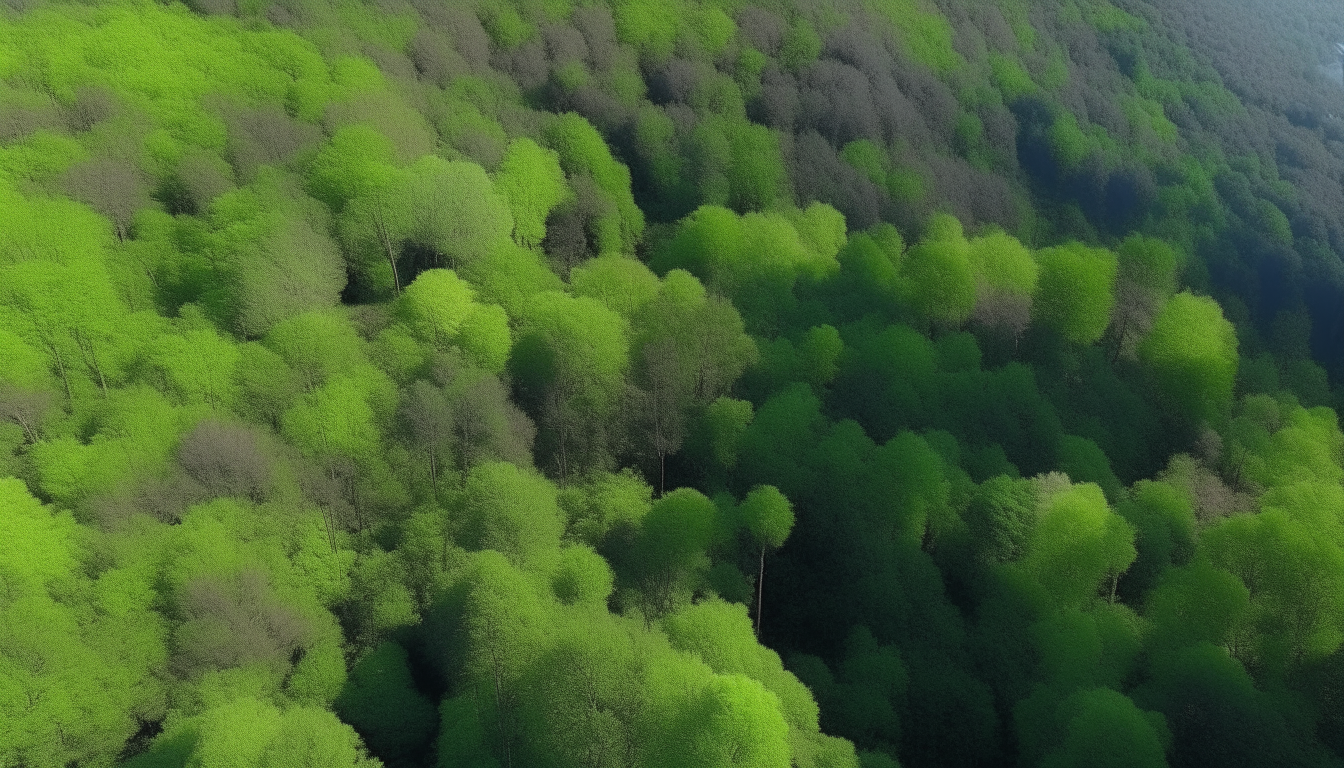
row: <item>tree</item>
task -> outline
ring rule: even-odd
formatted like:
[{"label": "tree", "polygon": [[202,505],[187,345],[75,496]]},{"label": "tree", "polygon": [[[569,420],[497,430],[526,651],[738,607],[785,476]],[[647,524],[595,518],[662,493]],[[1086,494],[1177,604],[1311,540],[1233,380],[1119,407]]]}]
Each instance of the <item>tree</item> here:
[{"label": "tree", "polygon": [[129,765],[153,765],[187,745],[182,762],[194,768],[224,768],[237,765],[291,765],[301,768],[379,768],[383,763],[368,756],[357,734],[328,711],[310,707],[295,707],[282,711],[270,703],[247,697],[221,704],[162,733],[151,746],[150,751]]},{"label": "tree", "polygon": [[632,195],[630,173],[627,167],[614,159],[600,134],[582,117],[573,113],[565,113],[549,124],[543,133],[546,143],[558,153],[561,166],[570,178],[585,175],[590,176],[602,194],[615,207],[613,220],[598,224],[599,235],[597,239],[600,253],[611,251],[631,252],[643,233],[645,223],[643,214],[636,204]]},{"label": "tree", "polygon": [[976,302],[976,287],[970,259],[971,249],[962,235],[959,223],[944,214],[950,220],[948,236],[940,236],[939,221],[930,225],[931,235],[907,252],[901,260],[899,271],[905,300],[920,318],[938,325],[957,327],[969,319]]},{"label": "tree", "polygon": [[132,163],[108,158],[97,158],[72,167],[66,174],[64,184],[71,197],[86,203],[112,221],[118,241],[125,241],[130,233],[131,221],[137,211],[149,205],[147,188],[140,171]]},{"label": "tree", "polygon": [[1037,481],[1041,512],[1025,556],[1019,566],[1036,579],[1054,604],[1061,606],[1087,606],[1098,594],[1104,581],[1109,581],[1110,598],[1113,602],[1118,578],[1136,558],[1133,527],[1123,518],[1111,512],[1099,486],[1088,483],[1071,486],[1063,476],[1047,476]]},{"label": "tree", "polygon": [[473,695],[485,730],[498,744],[496,755],[505,768],[511,768],[528,734],[523,733],[518,711],[523,699],[519,683],[545,644],[551,623],[551,608],[542,602],[534,584],[522,573],[511,566],[505,556],[493,551],[485,551],[475,556],[466,577],[464,599],[457,631],[461,639],[464,665],[469,685],[480,692]]},{"label": "tree", "polygon": [[256,502],[264,501],[270,490],[274,460],[268,453],[264,438],[253,430],[243,426],[224,423],[213,419],[206,419],[182,439],[177,450],[178,462],[187,473],[213,496],[241,496]]},{"label": "tree", "polygon": [[31,390],[0,384],[0,417],[19,426],[23,432],[25,440],[30,444],[38,442],[43,419],[50,407],[52,398],[50,393],[40,390]]},{"label": "tree", "polygon": [[766,552],[781,547],[791,531],[794,521],[793,509],[788,499],[773,486],[763,485],[752,489],[739,507],[739,513],[751,537],[760,550],[759,567],[757,582],[755,621],[755,632],[759,636],[762,611],[764,560]]},{"label": "tree", "polygon": [[564,483],[581,470],[603,464],[611,435],[614,412],[624,388],[624,375],[629,365],[626,321],[593,298],[576,298],[555,291],[537,295],[526,313],[509,365],[520,399],[541,426],[542,463]]},{"label": "tree", "polygon": [[994,232],[969,240],[969,256],[976,283],[976,299],[972,317],[982,325],[1007,332],[1016,344],[1030,321],[1032,298],[1036,291],[1039,275],[1039,269],[1029,250],[1015,238],[1003,232]]},{"label": "tree", "polygon": [[1139,357],[1152,371],[1162,391],[1181,411],[1195,418],[1214,418],[1227,412],[1231,403],[1238,362],[1238,342],[1234,328],[1224,317],[1218,304],[1210,298],[1181,293],[1171,299],[1154,320],[1152,329],[1139,345]]},{"label": "tree", "polygon": [[1115,302],[1114,287],[1117,271],[1116,256],[1109,251],[1072,243],[1039,251],[1036,257],[1040,270],[1032,305],[1032,320],[1053,329],[1071,343],[1082,345],[1090,344],[1100,339],[1109,324],[1111,311]]},{"label": "tree", "polygon": [[1111,356],[1112,362],[1122,354],[1133,355],[1137,344],[1149,331],[1156,316],[1163,305],[1176,291],[1179,256],[1171,246],[1160,240],[1134,235],[1127,238],[1117,250],[1119,268],[1116,283],[1116,302],[1111,323],[1114,348]]},{"label": "tree", "polygon": [[404,648],[390,640],[379,645],[358,661],[352,669],[349,680],[334,704],[335,709],[364,736],[372,751],[392,761],[404,759],[425,748],[434,730],[437,714],[431,703],[415,689]]},{"label": "tree", "polygon": [[555,487],[543,477],[502,462],[480,464],[468,474],[464,485],[463,512],[456,538],[469,550],[487,549],[502,553],[517,568],[535,568],[555,554],[559,548],[564,521],[557,503]]},{"label": "tree", "polygon": [[1037,517],[1037,499],[1035,490],[1029,481],[1015,480],[1005,475],[998,475],[982,483],[973,495],[965,515],[975,548],[986,561],[999,563],[1015,560],[1026,551]]},{"label": "tree", "polygon": [[448,446],[454,425],[453,413],[441,389],[421,380],[413,383],[406,395],[402,408],[402,413],[416,447],[423,451],[428,459],[430,482],[435,494],[437,494],[442,454]]},{"label": "tree", "polygon": [[316,203],[306,197],[287,179],[267,171],[251,186],[219,197],[210,210],[212,255],[219,264],[228,313],[236,331],[248,338],[260,338],[277,323],[306,311],[335,307],[346,284],[346,270],[337,247],[325,233],[325,212],[318,213]]},{"label": "tree", "polygon": [[708,568],[707,551],[714,539],[719,513],[713,502],[695,490],[680,488],[659,499],[643,518],[634,551],[636,578],[640,588],[641,606],[646,622],[651,622],[666,614],[688,597],[700,573]]},{"label": "tree", "polygon": [[1064,742],[1045,758],[1041,765],[1051,768],[1068,768],[1072,766],[1091,766],[1123,768],[1166,768],[1163,739],[1166,729],[1161,715],[1140,711],[1127,696],[1106,688],[1098,688],[1076,694],[1064,706],[1075,714],[1070,718]]},{"label": "tree", "polygon": [[176,628],[173,636],[174,668],[182,677],[193,678],[211,670],[223,670],[255,664],[280,670],[288,666],[295,651],[308,644],[312,631],[305,617],[276,598],[268,584],[266,575],[256,570],[248,570],[226,577],[200,576],[185,583],[175,596],[176,608],[185,621]]},{"label": "tree", "polygon": [[551,210],[565,200],[569,193],[557,153],[541,147],[529,139],[523,138],[510,143],[495,179],[495,187],[508,202],[513,214],[514,226],[513,237],[521,246],[537,247],[547,235],[546,222]]},{"label": "tree", "polygon": [[150,668],[161,667],[167,655],[163,640],[167,624],[150,608],[156,594],[139,569],[109,568],[94,579],[83,574],[79,566],[85,534],[69,512],[57,511],[38,502],[19,479],[0,479],[0,629],[0,677],[4,682],[0,690],[0,759],[9,764],[113,763],[137,728],[136,713],[148,715],[162,711],[165,687]]}]

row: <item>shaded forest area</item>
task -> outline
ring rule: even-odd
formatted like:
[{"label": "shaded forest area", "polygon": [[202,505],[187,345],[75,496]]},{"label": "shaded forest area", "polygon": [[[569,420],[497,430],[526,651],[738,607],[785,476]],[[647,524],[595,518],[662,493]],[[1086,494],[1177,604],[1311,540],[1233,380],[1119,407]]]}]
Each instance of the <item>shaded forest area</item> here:
[{"label": "shaded forest area", "polygon": [[1344,35],[1344,13],[1327,0],[341,0],[0,0],[0,766],[364,768],[730,766],[746,768],[1344,766],[1344,338],[1344,91],[1321,74]]}]

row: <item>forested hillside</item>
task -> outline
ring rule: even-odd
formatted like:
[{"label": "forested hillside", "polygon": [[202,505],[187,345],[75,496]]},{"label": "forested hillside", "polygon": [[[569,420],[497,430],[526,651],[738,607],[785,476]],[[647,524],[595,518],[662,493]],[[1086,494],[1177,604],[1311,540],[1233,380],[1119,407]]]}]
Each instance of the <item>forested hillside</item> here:
[{"label": "forested hillside", "polygon": [[1344,15],[1334,0],[86,0],[0,0],[0,767],[359,768],[738,766],[742,768],[1344,766],[1344,438],[1335,409],[1344,396],[1344,89],[1326,78]]}]

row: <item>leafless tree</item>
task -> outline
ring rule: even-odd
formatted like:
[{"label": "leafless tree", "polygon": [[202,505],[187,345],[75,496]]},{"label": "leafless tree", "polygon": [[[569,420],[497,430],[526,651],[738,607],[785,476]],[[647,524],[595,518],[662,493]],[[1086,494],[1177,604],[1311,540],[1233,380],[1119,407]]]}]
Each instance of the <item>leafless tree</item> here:
[{"label": "leafless tree", "polygon": [[174,632],[172,667],[180,676],[190,678],[209,670],[221,670],[258,662],[277,667],[287,666],[294,651],[303,646],[312,632],[309,622],[300,614],[277,599],[268,586],[266,576],[257,570],[245,570],[233,577],[201,576],[186,583],[176,596],[175,607],[184,621]]},{"label": "leafless tree", "polygon": [[40,439],[43,417],[51,405],[51,393],[39,390],[31,390],[0,384],[0,418],[18,425],[23,430],[27,444],[34,444]]},{"label": "leafless tree", "polygon": [[143,175],[131,162],[107,158],[96,158],[74,166],[66,172],[62,185],[72,198],[82,201],[112,220],[117,238],[122,241],[129,235],[129,228],[134,215],[139,209],[149,204],[148,190]]},{"label": "leafless tree", "polygon": [[259,434],[248,427],[207,419],[184,437],[178,447],[177,458],[184,471],[214,496],[238,496],[258,502],[266,499],[270,489],[273,459],[268,453]]}]

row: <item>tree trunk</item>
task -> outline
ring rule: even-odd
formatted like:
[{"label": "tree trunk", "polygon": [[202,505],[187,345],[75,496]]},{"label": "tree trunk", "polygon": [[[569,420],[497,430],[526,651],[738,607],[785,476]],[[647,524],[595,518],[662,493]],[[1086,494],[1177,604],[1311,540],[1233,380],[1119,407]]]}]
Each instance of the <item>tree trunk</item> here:
[{"label": "tree trunk", "polygon": [[760,553],[759,568],[757,584],[756,617],[755,615],[755,635],[759,638],[760,633],[762,606],[763,590],[764,562],[765,547],[762,547]]},{"label": "tree trunk", "polygon": [[72,329],[71,332],[75,339],[85,360],[85,365],[94,372],[98,380],[102,397],[107,398],[107,388],[105,379],[96,355],[92,340],[76,329]]},{"label": "tree trunk", "polygon": [[382,212],[381,202],[378,202],[375,213],[375,225],[379,239],[382,244],[391,269],[394,282],[394,294],[400,296],[400,282],[394,253]]},{"label": "tree trunk", "polygon": [[60,354],[54,343],[48,341],[47,345],[57,363],[59,373],[63,383],[68,405],[73,406],[73,400],[69,380],[64,364],[63,359]]}]

